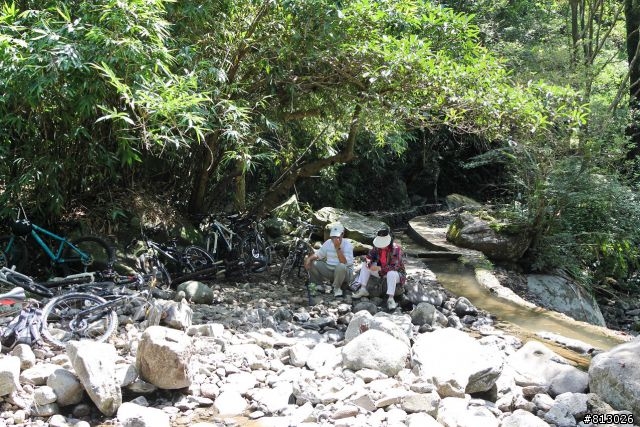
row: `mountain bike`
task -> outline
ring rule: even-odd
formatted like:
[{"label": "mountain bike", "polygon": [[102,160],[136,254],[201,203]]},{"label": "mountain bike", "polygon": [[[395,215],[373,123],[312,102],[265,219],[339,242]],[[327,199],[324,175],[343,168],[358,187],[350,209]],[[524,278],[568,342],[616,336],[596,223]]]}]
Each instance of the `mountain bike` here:
[{"label": "mountain bike", "polygon": [[215,218],[208,218],[201,223],[201,228],[205,233],[205,248],[211,254],[218,269],[217,274],[229,275],[238,271],[243,274],[249,272],[261,272],[266,270],[271,260],[271,248],[263,232],[261,223],[257,220],[234,216],[227,217],[228,226]]},{"label": "mountain bike", "polygon": [[112,282],[112,287],[108,292],[104,292],[105,288],[101,286],[102,296],[91,292],[71,292],[52,298],[45,306],[42,311],[42,335],[44,339],[55,347],[64,348],[68,341],[86,339],[99,342],[107,341],[116,332],[118,325],[118,316],[115,310],[120,307],[129,309],[137,313],[134,319],[145,313],[152,301],[152,291],[155,287],[155,278],[148,275],[137,275],[132,277],[136,285],[135,291],[130,286],[131,282]]},{"label": "mountain bike", "polygon": [[89,271],[103,270],[112,268],[115,258],[115,253],[112,247],[101,238],[93,236],[85,236],[72,240],[67,239],[33,223],[27,217],[24,210],[21,206],[18,210],[17,219],[9,224],[13,234],[0,237],[0,267],[16,266],[21,272],[29,259],[26,242],[28,237],[32,238],[35,242],[49,258],[53,264],[59,267],[65,275]]},{"label": "mountain bike", "polygon": [[195,245],[190,245],[184,248],[178,248],[176,240],[172,239],[168,244],[158,243],[142,234],[142,238],[135,238],[126,248],[130,248],[140,241],[144,243],[144,249],[135,253],[138,270],[146,274],[153,274],[158,276],[166,287],[197,278],[203,279],[213,276],[217,270],[214,259],[206,250]]}]

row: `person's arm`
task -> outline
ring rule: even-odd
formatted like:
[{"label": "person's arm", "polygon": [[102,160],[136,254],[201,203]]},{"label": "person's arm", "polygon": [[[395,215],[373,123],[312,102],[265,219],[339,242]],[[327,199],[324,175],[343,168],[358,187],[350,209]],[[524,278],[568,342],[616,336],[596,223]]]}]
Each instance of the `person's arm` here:
[{"label": "person's arm", "polygon": [[342,247],[342,252],[344,253],[345,259],[346,259],[345,264],[349,266],[352,266],[354,262],[353,246],[350,241],[343,240]]},{"label": "person's arm", "polygon": [[338,239],[333,239],[331,240],[337,254],[338,259],[341,264],[347,264],[347,258],[345,254],[346,247],[345,246],[349,245],[343,240],[345,239],[341,237]]},{"label": "person's arm", "polygon": [[319,259],[326,258],[326,246],[327,242],[325,242],[317,251],[310,255],[305,258],[304,265],[305,269],[309,269],[314,261]]}]

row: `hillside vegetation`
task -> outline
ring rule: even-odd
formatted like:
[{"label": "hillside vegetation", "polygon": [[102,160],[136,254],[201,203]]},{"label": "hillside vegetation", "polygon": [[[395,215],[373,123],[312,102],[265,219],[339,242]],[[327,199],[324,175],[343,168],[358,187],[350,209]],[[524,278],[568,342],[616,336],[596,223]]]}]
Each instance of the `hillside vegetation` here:
[{"label": "hillside vegetation", "polygon": [[192,215],[223,210],[249,210],[262,215],[294,193],[314,207],[326,205],[364,210],[401,208],[413,203],[439,203],[450,191],[463,193],[494,205],[498,215],[520,225],[534,240],[522,263],[523,268],[544,271],[560,268],[591,288],[606,292],[638,292],[637,282],[640,205],[637,199],[637,93],[640,61],[636,61],[640,8],[632,1],[472,1],[366,0],[226,1],[176,2],[159,0],[31,1],[2,2],[0,13],[0,214],[10,219],[20,203],[39,222],[51,225],[68,218],[99,218],[100,227],[111,228],[130,221],[136,194],[149,194],[181,214]]}]

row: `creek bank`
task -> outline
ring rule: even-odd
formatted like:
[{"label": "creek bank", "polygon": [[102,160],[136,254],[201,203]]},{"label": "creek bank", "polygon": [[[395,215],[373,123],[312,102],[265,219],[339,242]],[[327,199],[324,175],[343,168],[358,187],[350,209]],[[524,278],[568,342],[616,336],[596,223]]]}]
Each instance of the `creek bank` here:
[{"label": "creek bank", "polygon": [[[433,214],[416,217],[409,221],[407,232],[409,236],[430,250],[455,255],[460,262],[473,268],[478,283],[497,298],[513,303],[530,310],[547,310],[550,317],[556,317],[564,321],[576,321],[576,327],[593,330],[595,334],[608,336],[621,342],[628,341],[638,332],[632,329],[634,322],[640,322],[640,298],[609,300],[603,301],[599,306],[584,295],[579,295],[575,285],[566,284],[567,294],[558,296],[553,300],[549,297],[551,293],[549,286],[559,288],[558,277],[536,275],[532,277],[499,267],[492,266],[481,252],[470,249],[457,247],[449,242],[446,235],[448,227],[456,216],[454,211],[441,211]],[[561,308],[565,313],[558,312]],[[575,296],[574,301],[569,297]],[[571,313],[573,318],[566,314]],[[557,301],[563,301],[562,305]]]},{"label": "creek bank", "polygon": [[589,412],[630,415],[610,408],[603,395],[589,393],[589,375],[549,349],[528,343],[496,329],[491,316],[441,288],[432,272],[418,258],[407,261],[411,285],[425,300],[407,313],[399,309],[391,313],[380,311],[376,298],[357,302],[364,310],[355,307],[349,295],[338,299],[329,294],[318,294],[314,305],[307,308],[305,291],[300,281],[289,283],[286,289],[275,287],[275,271],[251,277],[251,281],[228,281],[190,286],[210,288],[213,304],[190,304],[193,324],[184,331],[137,323],[120,312],[121,327],[110,343],[71,344],[64,350],[18,346],[0,362],[0,425],[57,426],[115,425],[148,427],[243,425],[267,426],[306,425],[368,426],[373,425],[409,426],[502,426],[527,425],[586,426],[582,418]]}]

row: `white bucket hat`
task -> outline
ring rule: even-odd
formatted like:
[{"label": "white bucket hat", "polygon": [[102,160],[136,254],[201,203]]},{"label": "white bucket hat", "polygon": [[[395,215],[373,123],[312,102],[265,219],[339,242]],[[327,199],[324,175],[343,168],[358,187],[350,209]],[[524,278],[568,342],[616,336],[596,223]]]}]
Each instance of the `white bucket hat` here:
[{"label": "white bucket hat", "polygon": [[378,231],[376,236],[373,241],[373,245],[378,248],[384,248],[388,246],[391,242],[392,238],[391,239],[390,231],[387,229],[382,229]]}]

